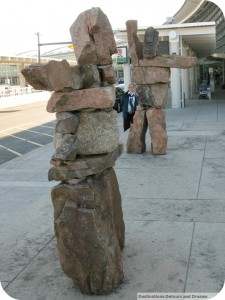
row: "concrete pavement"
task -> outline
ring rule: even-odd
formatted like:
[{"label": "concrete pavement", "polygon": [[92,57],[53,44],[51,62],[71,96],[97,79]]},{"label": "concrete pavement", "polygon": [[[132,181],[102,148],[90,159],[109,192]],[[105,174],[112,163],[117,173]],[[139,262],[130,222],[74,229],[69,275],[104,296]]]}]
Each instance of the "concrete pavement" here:
[{"label": "concrete pavement", "polygon": [[[210,293],[217,294],[222,289],[225,278],[225,111],[225,92],[221,90],[213,95],[213,100],[201,100],[197,99],[186,101],[186,108],[166,110],[168,141],[168,153],[164,156],[153,156],[150,152],[150,144],[147,132],[147,152],[143,154],[127,154],[125,150],[116,163],[115,168],[120,187],[126,230],[126,240],[123,254],[125,278],[123,284],[111,294],[106,296],[92,296],[82,295],[73,285],[72,281],[66,277],[61,269],[56,249],[53,225],[53,209],[50,196],[51,187],[58,182],[48,182],[47,173],[50,166],[49,161],[53,152],[52,143],[8,162],[0,166],[0,230],[1,234],[0,245],[0,278],[3,288],[11,297],[21,300],[45,300],[99,299],[104,300],[137,299],[137,293]],[[121,140],[126,145],[127,133],[122,131],[122,114],[118,114]]]}]

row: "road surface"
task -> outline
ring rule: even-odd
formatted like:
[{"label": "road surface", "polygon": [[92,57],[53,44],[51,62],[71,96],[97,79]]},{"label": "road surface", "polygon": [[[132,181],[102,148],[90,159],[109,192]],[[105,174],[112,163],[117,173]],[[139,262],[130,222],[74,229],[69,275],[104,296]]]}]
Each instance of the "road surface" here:
[{"label": "road surface", "polygon": [[55,124],[55,114],[49,113],[46,110],[47,101],[38,102],[9,108],[0,109],[0,164],[24,154],[37,148],[45,145],[52,142],[54,132]]}]

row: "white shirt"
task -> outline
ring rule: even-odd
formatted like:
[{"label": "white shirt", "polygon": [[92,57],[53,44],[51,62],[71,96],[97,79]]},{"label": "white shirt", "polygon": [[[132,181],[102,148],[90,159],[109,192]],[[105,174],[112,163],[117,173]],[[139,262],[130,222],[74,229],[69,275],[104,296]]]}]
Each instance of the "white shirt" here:
[{"label": "white shirt", "polygon": [[131,113],[135,110],[132,111],[131,105],[130,104],[130,100],[133,106],[134,109],[135,101],[135,94],[130,94],[129,92],[128,96],[129,94],[128,108],[128,112]]}]

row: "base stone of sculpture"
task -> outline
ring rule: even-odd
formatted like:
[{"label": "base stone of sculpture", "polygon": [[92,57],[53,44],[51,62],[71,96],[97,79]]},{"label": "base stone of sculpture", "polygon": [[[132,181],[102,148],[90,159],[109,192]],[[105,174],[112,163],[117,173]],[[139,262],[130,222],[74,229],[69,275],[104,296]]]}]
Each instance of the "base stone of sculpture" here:
[{"label": "base stone of sculpture", "polygon": [[70,277],[83,293],[90,294],[107,294],[117,285],[123,280],[123,274],[121,250],[124,245],[124,228],[123,215],[121,207],[121,198],[116,177],[114,170],[111,168],[98,175],[91,176],[76,185],[60,184],[52,189],[52,200],[54,208],[55,230],[58,250],[63,271]]}]

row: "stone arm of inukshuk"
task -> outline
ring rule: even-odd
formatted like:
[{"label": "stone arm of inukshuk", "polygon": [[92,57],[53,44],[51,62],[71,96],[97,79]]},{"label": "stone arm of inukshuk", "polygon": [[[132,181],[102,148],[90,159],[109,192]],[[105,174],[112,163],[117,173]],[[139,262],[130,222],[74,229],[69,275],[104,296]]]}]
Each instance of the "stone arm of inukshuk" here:
[{"label": "stone arm of inukshuk", "polygon": [[151,140],[151,150],[153,154],[166,154],[167,146],[167,137],[165,119],[165,109],[166,104],[168,87],[170,78],[170,68],[189,68],[197,63],[196,57],[189,57],[170,55],[159,55],[158,38],[158,32],[152,27],[147,28],[145,32],[144,43],[140,42],[137,36],[137,20],[128,20],[126,23],[129,49],[133,67],[132,78],[132,82],[136,83],[136,90],[139,101],[139,105],[136,113],[134,117],[134,123],[130,130],[127,142],[127,151],[133,153],[141,153],[146,150],[145,135],[148,127],[149,127]]}]

